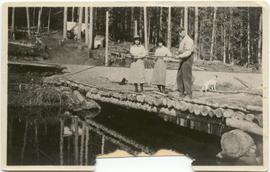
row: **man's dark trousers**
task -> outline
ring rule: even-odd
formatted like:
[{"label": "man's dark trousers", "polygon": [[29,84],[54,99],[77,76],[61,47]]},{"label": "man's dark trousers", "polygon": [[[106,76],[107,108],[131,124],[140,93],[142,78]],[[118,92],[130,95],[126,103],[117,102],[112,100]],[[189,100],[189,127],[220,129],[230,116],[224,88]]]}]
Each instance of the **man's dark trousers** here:
[{"label": "man's dark trousers", "polygon": [[192,55],[187,58],[181,60],[178,70],[177,75],[177,87],[180,94],[192,95],[192,69],[193,59],[193,55]]}]

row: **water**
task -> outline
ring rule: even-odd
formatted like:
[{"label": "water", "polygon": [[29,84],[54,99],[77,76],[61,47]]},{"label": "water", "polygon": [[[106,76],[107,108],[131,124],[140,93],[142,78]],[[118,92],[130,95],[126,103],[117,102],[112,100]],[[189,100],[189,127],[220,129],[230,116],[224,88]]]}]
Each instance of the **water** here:
[{"label": "water", "polygon": [[[97,115],[92,112],[81,114],[78,124],[78,130],[73,131],[72,135],[64,136],[65,129],[74,128],[76,121],[71,114],[65,117],[65,110],[58,107],[30,107],[8,106],[8,128],[7,165],[94,165],[97,154],[110,153],[116,150],[124,150],[131,154],[135,155],[142,151],[148,153],[153,153],[161,149],[168,149],[188,156],[195,160],[193,165],[224,165],[228,163],[233,166],[234,162],[220,162],[215,156],[220,150],[220,137],[210,135],[200,132],[187,129],[165,121],[156,114],[152,113],[124,108],[113,105],[101,103],[99,102],[102,108],[101,112]],[[9,75],[9,98],[18,91],[16,85],[10,83],[20,82],[27,83],[27,78],[17,75]],[[80,131],[86,128],[80,136]]]}]

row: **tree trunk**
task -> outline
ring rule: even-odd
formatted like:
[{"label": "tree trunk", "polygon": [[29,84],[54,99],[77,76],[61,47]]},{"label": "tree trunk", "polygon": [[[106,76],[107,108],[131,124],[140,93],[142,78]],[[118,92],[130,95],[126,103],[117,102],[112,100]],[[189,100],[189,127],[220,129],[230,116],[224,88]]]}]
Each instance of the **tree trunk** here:
[{"label": "tree trunk", "polygon": [[93,45],[93,7],[90,7],[89,11],[90,15],[89,28],[89,36],[88,34],[89,40],[88,49],[91,50],[93,46],[92,43]]},{"label": "tree trunk", "polygon": [[37,8],[33,7],[33,19],[32,26],[35,26],[35,19],[36,9]]},{"label": "tree trunk", "polygon": [[138,35],[138,33],[137,28],[138,28],[137,24],[137,20],[135,20],[134,23],[134,36],[133,34],[134,37]]},{"label": "tree trunk", "polygon": [[[133,35],[131,34],[135,35],[135,31],[134,30],[133,31],[135,22],[134,19],[134,7],[131,7],[131,17],[130,15],[131,19],[130,17],[131,23],[130,21],[131,25],[130,27],[131,29],[130,31],[131,35]],[[136,28],[136,30],[137,30],[137,29]]]},{"label": "tree trunk", "polygon": [[79,17],[78,32],[78,40],[81,41],[81,35],[82,29],[82,25],[83,11],[83,7],[79,7]]},{"label": "tree trunk", "polygon": [[74,22],[74,7],[72,7],[72,22]]},{"label": "tree trunk", "polygon": [[163,23],[162,19],[163,15],[163,9],[164,8],[160,7],[160,11],[159,20],[159,37],[162,37],[162,31]]},{"label": "tree trunk", "polygon": [[89,35],[88,26],[89,28],[88,21],[88,17],[89,19],[88,12],[88,7],[85,7],[85,27],[86,25],[85,32],[85,43],[88,44],[89,39]]},{"label": "tree trunk", "polygon": [[142,8],[144,9],[144,34],[145,46],[146,52],[148,55],[148,48],[147,33],[147,11],[146,7]]},{"label": "tree trunk", "polygon": [[226,61],[226,29],[224,25],[223,28],[223,46],[224,44],[223,51],[223,62],[225,65]]},{"label": "tree trunk", "polygon": [[27,23],[27,27],[28,33],[27,31],[28,35],[29,40],[31,37],[30,23],[29,12],[29,7],[26,7],[26,11]]},{"label": "tree trunk", "polygon": [[142,32],[143,26],[143,15],[144,17],[143,12],[143,8],[140,7],[139,9],[140,11],[140,18],[139,22],[140,20],[139,27],[139,34],[141,38],[143,35],[143,30]]},{"label": "tree trunk", "polygon": [[151,24],[150,25],[151,22],[151,18],[152,17],[148,16],[148,23],[146,24],[148,24],[147,28],[147,32],[148,36],[147,34],[147,40],[148,44],[150,44],[150,40],[151,34],[150,35],[151,32],[151,28],[150,30]]},{"label": "tree trunk", "polygon": [[232,20],[233,14],[232,8],[230,8],[230,24],[229,22],[230,30],[229,34],[228,47],[228,59],[230,64],[232,61],[232,60],[231,57],[232,59],[231,54],[232,50],[231,49],[231,42],[232,28],[232,22],[233,18]]},{"label": "tree trunk", "polygon": [[108,46],[109,32],[109,12],[107,9],[106,14],[106,39],[105,54],[105,66],[108,66]]},{"label": "tree trunk", "polygon": [[184,13],[183,15],[185,8],[181,8],[180,11],[181,9],[180,14],[180,27],[184,27]]},{"label": "tree trunk", "polygon": [[188,34],[188,7],[185,7],[184,12],[184,28],[187,34]]},{"label": "tree trunk", "polygon": [[42,10],[44,8],[40,7],[38,15],[38,25],[37,32],[40,33],[41,22]]},{"label": "tree trunk", "polygon": [[64,13],[63,26],[63,40],[66,40],[67,36],[67,7],[64,7]]},{"label": "tree trunk", "polygon": [[250,12],[248,7],[248,20],[247,25],[248,23],[247,32],[247,45],[248,43],[247,48],[248,52],[247,56],[248,60],[247,58],[247,64],[250,64]]},{"label": "tree trunk", "polygon": [[168,38],[167,42],[167,46],[170,50],[171,46],[171,7],[168,7],[168,35],[167,39]]},{"label": "tree trunk", "polygon": [[240,58],[242,61],[243,57],[243,23],[241,20],[240,34]]},{"label": "tree trunk", "polygon": [[214,43],[215,37],[216,23],[216,19],[217,7],[214,7],[213,15],[213,19],[212,34],[211,44],[210,57],[210,61],[213,61],[214,59],[214,51],[213,53],[214,49]]},{"label": "tree trunk", "polygon": [[11,26],[11,31],[12,39],[16,40],[15,39],[15,7],[12,8],[12,13]]},{"label": "tree trunk", "polygon": [[48,29],[47,27],[48,30],[48,34],[50,31],[50,26],[51,12],[51,8],[49,9],[48,20]]},{"label": "tree trunk", "polygon": [[198,17],[199,13],[198,11],[198,7],[195,7],[195,19],[194,26],[195,24],[194,29],[195,27],[194,31],[195,29],[194,40],[194,45],[195,49],[194,58],[195,61],[198,60],[198,26],[199,28]]},{"label": "tree trunk", "polygon": [[258,64],[261,64],[261,60],[262,58],[261,54],[262,44],[262,14],[260,14],[259,21],[259,31],[258,46]]}]

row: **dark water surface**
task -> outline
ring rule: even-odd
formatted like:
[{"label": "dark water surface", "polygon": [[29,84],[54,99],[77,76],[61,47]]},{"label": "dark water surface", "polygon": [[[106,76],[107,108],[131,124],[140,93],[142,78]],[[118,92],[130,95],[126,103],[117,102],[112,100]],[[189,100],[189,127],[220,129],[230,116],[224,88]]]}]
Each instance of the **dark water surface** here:
[{"label": "dark water surface", "polygon": [[[78,125],[79,129],[78,132],[71,129],[75,125],[72,114],[68,117],[63,118],[64,110],[59,107],[28,107],[8,106],[8,116],[7,165],[94,165],[96,156],[102,153],[109,153],[118,149],[127,151],[131,154],[135,155],[141,151],[153,153],[160,149],[168,149],[188,156],[195,160],[193,165],[223,165],[227,162],[220,162],[215,156],[220,150],[220,137],[210,135],[200,132],[187,129],[165,121],[156,114],[147,112],[123,108],[113,105],[101,103],[102,111],[93,118],[85,118],[85,114],[81,115]],[[27,83],[27,77],[18,76],[13,74],[9,76],[9,88],[8,93],[10,98],[12,94],[16,94],[16,90],[13,83],[23,82]],[[66,129],[73,131],[71,135],[63,135]],[[82,133],[79,131],[85,126],[86,130]],[[89,116],[93,116],[90,111]]]}]

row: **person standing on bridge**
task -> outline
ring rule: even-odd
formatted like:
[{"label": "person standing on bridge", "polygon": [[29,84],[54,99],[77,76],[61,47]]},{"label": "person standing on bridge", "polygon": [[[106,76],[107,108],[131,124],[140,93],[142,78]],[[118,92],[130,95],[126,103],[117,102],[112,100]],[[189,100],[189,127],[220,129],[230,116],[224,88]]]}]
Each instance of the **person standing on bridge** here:
[{"label": "person standing on bridge", "polygon": [[167,66],[166,62],[168,58],[166,58],[172,56],[171,52],[170,51],[167,47],[164,46],[164,41],[161,39],[159,39],[157,43],[158,45],[158,46],[155,52],[155,57],[156,61],[154,66],[152,80],[152,84],[157,85],[158,88],[161,93],[165,93],[166,77],[166,72]]},{"label": "person standing on bridge", "polygon": [[177,88],[179,92],[180,96],[185,98],[192,99],[192,74],[193,56],[193,52],[194,48],[193,41],[187,34],[185,30],[183,28],[179,28],[179,33],[181,40],[179,47],[178,54],[175,58],[180,59],[179,67],[178,69],[177,76],[176,81],[177,79]]},{"label": "person standing on bridge", "polygon": [[134,45],[131,46],[130,51],[131,56],[133,61],[130,66],[130,70],[129,81],[134,84],[135,88],[135,92],[139,92],[138,85],[140,85],[140,90],[142,93],[143,89],[143,85],[145,82],[145,71],[143,58],[145,57],[146,53],[145,49],[143,45],[141,45],[140,37],[137,35],[135,36],[134,37]]}]

